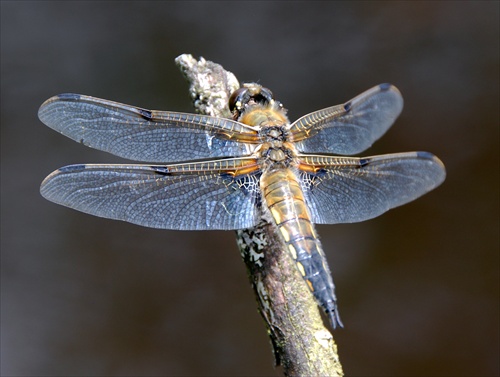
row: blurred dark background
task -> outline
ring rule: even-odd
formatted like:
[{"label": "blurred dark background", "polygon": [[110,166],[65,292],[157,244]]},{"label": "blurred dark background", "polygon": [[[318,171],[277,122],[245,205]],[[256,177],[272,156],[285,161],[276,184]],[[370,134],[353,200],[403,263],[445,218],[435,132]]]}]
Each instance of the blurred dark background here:
[{"label": "blurred dark background", "polygon": [[185,52],[220,63],[243,81],[257,81],[272,89],[276,97],[288,107],[291,120],[314,110],[340,103],[379,83],[388,81],[399,87],[405,99],[405,110],[391,130],[364,155],[427,149],[442,158],[449,175],[443,185],[423,198],[365,223],[318,227],[334,276],[345,330],[334,331],[345,373],[354,376],[482,376],[499,374],[499,2],[88,2],[1,1],[1,374],[6,376],[245,375],[281,375],[281,369],[274,369],[271,348],[231,232],[182,232],[154,230],[82,214],[45,201],[38,192],[42,179],[56,168],[72,163],[120,162],[118,158],[79,145],[44,126],[37,118],[37,109],[45,99],[62,92],[82,93],[153,109],[192,111],[187,85],[174,64],[174,58]]}]

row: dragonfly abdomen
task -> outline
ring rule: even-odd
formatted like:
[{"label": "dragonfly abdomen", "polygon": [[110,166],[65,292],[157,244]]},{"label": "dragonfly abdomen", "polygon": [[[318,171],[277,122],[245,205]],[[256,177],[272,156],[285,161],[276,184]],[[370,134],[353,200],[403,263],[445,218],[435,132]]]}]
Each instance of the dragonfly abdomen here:
[{"label": "dragonfly abdomen", "polygon": [[290,168],[282,168],[263,173],[261,180],[261,186],[266,203],[284,242],[290,254],[295,261],[298,269],[316,299],[328,315],[334,327],[342,325],[338,313],[333,281],[319,240],[310,216],[300,184],[295,173]]}]

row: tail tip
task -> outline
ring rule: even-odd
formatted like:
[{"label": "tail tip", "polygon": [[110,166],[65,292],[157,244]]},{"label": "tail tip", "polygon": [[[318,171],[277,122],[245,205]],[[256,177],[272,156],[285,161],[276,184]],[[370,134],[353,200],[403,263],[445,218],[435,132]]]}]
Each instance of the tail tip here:
[{"label": "tail tip", "polygon": [[338,328],[337,327],[341,328],[345,328],[344,327],[343,323],[339,315],[338,309],[337,308],[333,308],[333,309],[328,310],[327,314],[328,314],[330,321],[331,324],[334,330]]}]

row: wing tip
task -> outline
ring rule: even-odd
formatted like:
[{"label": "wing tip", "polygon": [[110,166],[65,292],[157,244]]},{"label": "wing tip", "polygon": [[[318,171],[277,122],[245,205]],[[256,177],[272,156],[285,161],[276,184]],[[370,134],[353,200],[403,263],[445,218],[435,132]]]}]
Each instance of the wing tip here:
[{"label": "wing tip", "polygon": [[70,165],[62,167],[56,170],[55,172],[61,173],[65,173],[74,171],[79,170],[83,170],[87,169],[88,165],[89,164],[72,164],[74,165]]},{"label": "wing tip", "polygon": [[445,166],[443,162],[436,156],[433,154],[429,152],[423,151],[418,151],[414,153],[416,154],[416,156],[420,159],[427,160],[433,164],[436,169],[439,173],[440,174],[436,175],[435,185],[433,188],[437,187],[443,183],[447,175]]},{"label": "wing tip", "polygon": [[377,86],[379,90],[383,92],[392,91],[396,92],[400,94],[400,92],[398,88],[394,85],[390,83],[382,83]]},{"label": "wing tip", "polygon": [[59,176],[60,174],[64,174],[69,172],[80,171],[87,169],[88,165],[84,164],[74,164],[72,165],[64,166],[54,171],[47,176],[42,182],[40,186],[40,191],[41,195],[47,199],[51,200],[47,194],[48,187],[55,177]]},{"label": "wing tip", "polygon": [[423,159],[434,160],[438,158],[433,154],[429,152],[425,151],[417,151],[415,152],[417,156],[418,157]]},{"label": "wing tip", "polygon": [[41,109],[47,105],[54,102],[59,101],[77,101],[81,100],[82,96],[83,95],[72,93],[62,93],[51,97],[45,101],[43,103],[40,108]]},{"label": "wing tip", "polygon": [[434,162],[444,169],[445,168],[444,164],[438,157],[431,153],[426,151],[416,151],[415,153],[418,158],[432,161]]},{"label": "wing tip", "polygon": [[402,109],[402,104],[403,100],[402,95],[399,89],[394,85],[390,83],[380,83],[376,88],[381,92],[392,92],[398,96],[401,102],[401,111]]},{"label": "wing tip", "polygon": [[392,84],[388,83],[383,83],[378,85],[381,91],[386,91],[392,88],[393,87],[395,88]]},{"label": "wing tip", "polygon": [[53,178],[58,174],[60,169],[57,169],[51,173],[46,177],[45,178],[40,185],[40,193],[42,197],[48,200],[53,202],[54,201],[51,196],[50,193],[50,185],[52,181]]},{"label": "wing tip", "polygon": [[78,94],[70,93],[63,93],[55,96],[53,98],[60,100],[69,101],[76,101],[80,100],[82,96]]},{"label": "wing tip", "polygon": [[72,102],[81,100],[82,96],[83,95],[71,93],[63,93],[54,96],[50,98],[43,102],[38,111],[38,116],[41,121],[46,124],[47,124],[48,120],[46,117],[46,111],[48,106],[53,103],[58,102]]}]

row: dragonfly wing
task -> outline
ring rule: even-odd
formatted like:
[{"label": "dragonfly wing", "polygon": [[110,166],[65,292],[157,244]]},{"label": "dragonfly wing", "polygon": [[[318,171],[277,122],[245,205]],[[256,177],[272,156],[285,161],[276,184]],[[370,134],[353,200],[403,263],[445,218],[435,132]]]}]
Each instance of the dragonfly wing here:
[{"label": "dragonfly wing", "polygon": [[403,99],[398,89],[390,84],[381,84],[363,93],[344,104],[331,107],[311,113],[300,118],[292,124],[290,130],[295,139],[299,141],[295,144],[301,153],[327,153],[349,155],[361,152],[369,147],[387,131],[401,112],[403,107]]},{"label": "dragonfly wing", "polygon": [[336,157],[318,156],[302,156],[304,162],[323,167],[315,173],[301,171],[302,185],[305,193],[305,197],[314,223],[326,224],[360,222],[378,216],[392,208],[408,203],[440,185],[445,179],[445,171],[444,166],[438,158],[427,152],[412,152],[408,153],[392,154],[365,158]]},{"label": "dragonfly wing", "polygon": [[190,164],[184,164],[185,172],[170,173],[171,168],[167,166],[123,165],[90,165],[69,165],[57,170],[48,176],[41,185],[41,194],[47,199],[71,208],[100,217],[121,220],[148,227],[176,230],[226,230],[252,227],[258,222],[260,214],[260,201],[259,178],[255,175],[246,175],[236,178],[222,172],[193,173],[189,171]]},{"label": "dragonfly wing", "polygon": [[87,146],[114,154],[132,160],[156,163],[162,163],[221,157],[236,157],[249,155],[254,149],[253,145],[237,141],[246,136],[246,140],[254,138],[257,132],[250,127],[231,120],[208,116],[174,112],[152,111],[88,96],[73,94],[62,94],[49,99],[40,107],[39,118],[43,123],[66,136]]}]

